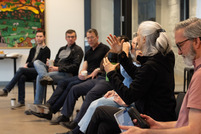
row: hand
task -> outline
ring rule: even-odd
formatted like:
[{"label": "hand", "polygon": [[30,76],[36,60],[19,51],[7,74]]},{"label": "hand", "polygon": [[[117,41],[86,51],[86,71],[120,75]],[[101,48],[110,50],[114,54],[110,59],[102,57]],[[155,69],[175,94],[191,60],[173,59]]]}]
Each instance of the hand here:
[{"label": "hand", "polygon": [[123,44],[123,48],[121,49],[127,54],[127,58],[129,53],[130,47],[130,43],[128,42],[124,42]]},{"label": "hand", "polygon": [[98,72],[99,74],[100,69],[96,69],[86,78],[90,78],[90,76],[93,80],[96,76],[97,78]]},{"label": "hand", "polygon": [[[140,114],[141,117],[146,120],[146,121],[150,126],[150,128],[156,129],[161,128],[161,126],[160,122],[156,121],[152,118],[151,117],[144,114]],[[135,125],[137,122],[137,120],[135,119],[133,121]]]},{"label": "hand", "polygon": [[114,51],[114,52],[119,53],[121,53],[122,49],[122,44],[123,46],[124,39],[120,42],[116,36],[114,35],[113,37],[110,33],[108,37],[107,38],[109,39],[106,40],[111,47]]},{"label": "hand", "polygon": [[28,68],[27,63],[24,65],[24,68]]},{"label": "hand", "polygon": [[108,91],[104,96],[106,98],[108,98],[114,96],[115,92],[114,90],[110,90],[112,91]]},{"label": "hand", "polygon": [[58,71],[58,67],[54,66],[52,66],[48,68],[48,71],[51,72]]},{"label": "hand", "polygon": [[120,64],[118,63],[114,65],[109,61],[107,57],[102,60],[104,61],[103,64],[104,68],[106,72],[107,73],[111,71],[115,70],[115,68]]},{"label": "hand", "polygon": [[89,75],[85,76],[84,76],[80,73],[78,76],[79,79],[82,80],[86,80],[88,76]]},{"label": "hand", "polygon": [[114,101],[121,106],[129,106],[127,105],[126,104],[122,99],[116,92],[114,95]]},{"label": "hand", "polygon": [[51,60],[47,58],[46,62],[46,66],[49,66],[49,60]]},{"label": "hand", "polygon": [[119,125],[119,128],[124,130],[128,130],[120,134],[145,134],[146,129],[142,129],[138,127],[134,126],[123,126]]}]

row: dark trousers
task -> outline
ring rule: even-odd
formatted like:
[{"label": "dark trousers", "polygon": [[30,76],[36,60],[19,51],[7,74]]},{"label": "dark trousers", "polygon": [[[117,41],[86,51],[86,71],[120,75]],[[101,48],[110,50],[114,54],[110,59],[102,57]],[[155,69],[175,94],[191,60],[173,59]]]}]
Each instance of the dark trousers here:
[{"label": "dark trousers", "polygon": [[84,81],[79,79],[78,76],[73,76],[75,77],[68,78],[64,80],[59,81],[56,89],[50,98],[47,102],[48,103],[51,105],[51,109],[50,107],[51,112],[55,113],[59,111],[63,105],[66,98],[66,97],[71,89],[72,86],[80,83],[84,82],[85,80]]},{"label": "dark trousers", "polygon": [[87,129],[86,134],[117,134],[121,133],[121,132],[116,121],[114,117],[114,113],[118,112],[120,109],[114,107],[106,106],[101,106],[97,108],[94,113]]},{"label": "dark trousers", "polygon": [[103,77],[103,79],[98,80],[92,88],[86,95],[85,99],[80,109],[80,110],[77,115],[75,119],[74,118],[74,122],[77,122],[78,123],[82,118],[86,112],[88,108],[91,103],[92,102],[97,99],[101,97],[107,92],[108,92],[108,91],[113,89],[111,84],[105,80],[105,77]]},{"label": "dark trousers", "polygon": [[103,88],[104,88],[105,85],[99,84],[98,84],[100,80],[101,80],[105,81],[105,77],[99,76],[98,78],[94,79],[88,80],[84,82],[73,86],[69,92],[67,97],[64,103],[63,108],[61,112],[61,113],[67,117],[70,117],[72,115],[76,101],[80,96],[85,95],[92,89],[96,90],[97,92]]},{"label": "dark trousers", "polygon": [[18,102],[22,104],[24,104],[25,100],[25,82],[28,81],[36,79],[37,73],[35,69],[36,68],[26,68],[23,67],[19,68],[14,76],[10,82],[8,83],[4,89],[5,91],[10,92],[13,88],[18,81]]}]

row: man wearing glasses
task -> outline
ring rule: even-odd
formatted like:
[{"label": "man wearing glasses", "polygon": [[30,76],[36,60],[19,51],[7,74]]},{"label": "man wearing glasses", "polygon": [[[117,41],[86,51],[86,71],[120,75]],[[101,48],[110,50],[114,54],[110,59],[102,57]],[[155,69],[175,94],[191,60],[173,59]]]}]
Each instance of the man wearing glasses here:
[{"label": "man wearing glasses", "polygon": [[67,30],[65,34],[65,38],[67,42],[67,45],[60,48],[55,58],[54,63],[53,65],[49,65],[49,60],[48,58],[46,63],[47,64],[45,64],[38,60],[34,62],[34,66],[38,74],[36,82],[36,93],[35,97],[34,104],[42,104],[43,96],[44,89],[47,84],[57,83],[60,80],[67,78],[69,78],[78,74],[79,67],[83,57],[83,52],[80,46],[78,46],[75,42],[77,38],[76,32],[74,30],[70,29],[68,30]]}]

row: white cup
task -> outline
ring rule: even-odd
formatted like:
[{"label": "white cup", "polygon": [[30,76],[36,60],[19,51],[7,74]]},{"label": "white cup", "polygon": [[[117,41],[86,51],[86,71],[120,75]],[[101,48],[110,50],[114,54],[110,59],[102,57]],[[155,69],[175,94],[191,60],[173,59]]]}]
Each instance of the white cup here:
[{"label": "white cup", "polygon": [[48,63],[49,63],[49,67],[54,66],[54,61],[53,60],[49,60]]},{"label": "white cup", "polygon": [[86,71],[81,71],[81,75],[86,77],[88,74],[88,72]]},{"label": "white cup", "polygon": [[11,107],[14,107],[16,104],[16,99],[15,98],[11,98]]}]

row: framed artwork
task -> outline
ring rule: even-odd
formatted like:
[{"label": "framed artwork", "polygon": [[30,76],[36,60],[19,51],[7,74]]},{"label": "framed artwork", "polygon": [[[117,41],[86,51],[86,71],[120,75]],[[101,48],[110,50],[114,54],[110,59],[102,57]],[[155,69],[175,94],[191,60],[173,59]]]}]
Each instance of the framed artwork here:
[{"label": "framed artwork", "polygon": [[22,48],[29,48],[35,46],[35,35],[36,31],[42,29],[44,30],[45,26],[44,25],[44,16],[45,4],[44,0],[0,0],[0,48],[15,48],[13,49]]}]

